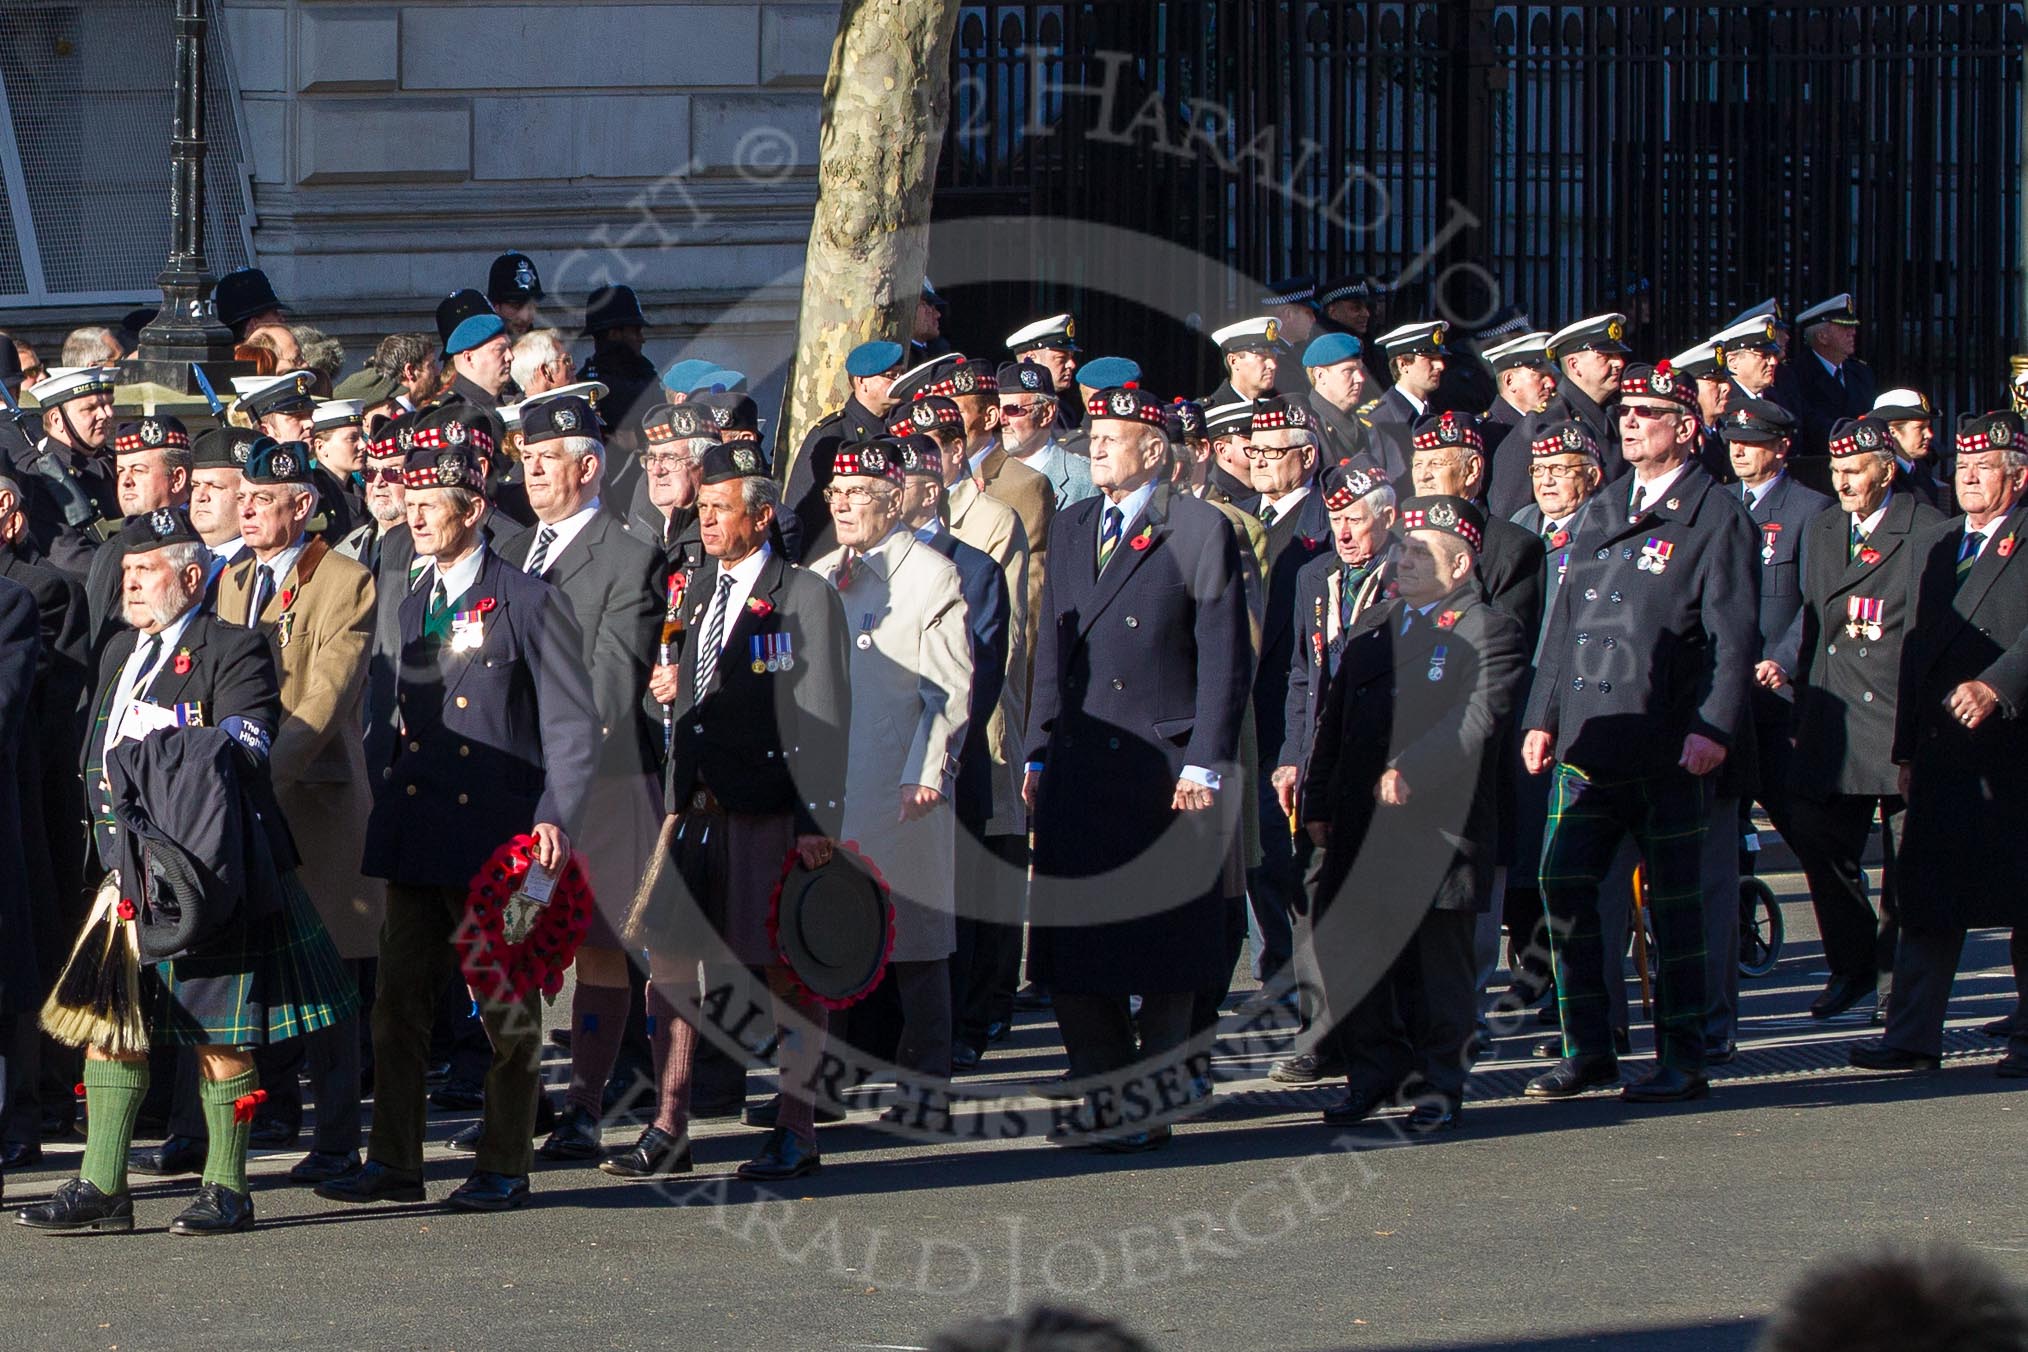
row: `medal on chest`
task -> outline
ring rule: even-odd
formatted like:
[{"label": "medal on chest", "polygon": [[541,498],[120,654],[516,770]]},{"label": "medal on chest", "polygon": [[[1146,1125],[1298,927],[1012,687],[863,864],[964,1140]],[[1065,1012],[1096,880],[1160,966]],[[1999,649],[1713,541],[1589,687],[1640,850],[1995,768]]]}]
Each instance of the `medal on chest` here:
[{"label": "medal on chest", "polygon": [[453,653],[465,652],[476,652],[484,643],[484,624],[483,613],[479,608],[453,613],[451,624],[450,649]]},{"label": "medal on chest", "polygon": [[1774,563],[1778,536],[1783,527],[1780,522],[1769,522],[1762,525],[1764,541],[1761,551],[1761,556],[1764,566]]},{"label": "medal on chest", "polygon": [[1430,664],[1427,674],[1427,679],[1432,682],[1441,681],[1444,677],[1444,670],[1447,657],[1447,645],[1438,645],[1433,650],[1429,659]]},{"label": "medal on chest", "polygon": [[1659,575],[1664,572],[1674,552],[1674,543],[1650,537],[1642,547],[1636,565],[1638,570]]},{"label": "medal on chest", "polygon": [[1848,598],[1848,621],[1845,627],[1848,637],[1878,641],[1883,633],[1884,599],[1854,595]]},{"label": "medal on chest", "polygon": [[872,632],[876,623],[876,616],[870,612],[862,616],[861,632],[856,636],[855,643],[856,647],[862,651],[869,650],[873,647],[873,641]]}]

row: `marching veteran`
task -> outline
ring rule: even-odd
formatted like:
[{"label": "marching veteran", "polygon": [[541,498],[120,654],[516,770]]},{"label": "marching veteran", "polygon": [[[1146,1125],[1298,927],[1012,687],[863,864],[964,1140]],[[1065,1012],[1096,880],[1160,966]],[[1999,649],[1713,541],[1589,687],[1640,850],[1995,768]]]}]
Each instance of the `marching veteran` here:
[{"label": "marching veteran", "polygon": [[1619,385],[1620,451],[1634,473],[1602,490],[1595,526],[1571,546],[1530,695],[1521,754],[1529,773],[1554,772],[1540,882],[1550,919],[1566,1057],[1526,1087],[1530,1097],[1569,1097],[1620,1079],[1610,1020],[1600,915],[1600,886],[1623,839],[1632,836],[1645,861],[1660,972],[1656,1003],[1658,1067],[1622,1092],[1629,1102],[1677,1101],[1707,1094],[1705,1030],[1709,986],[1701,856],[1712,807],[1714,778],[1739,737],[1750,736],[1745,688],[1756,658],[1754,528],[1695,458],[1699,430],[1695,383],[1658,365],[1629,368]]},{"label": "marching veteran", "polygon": [[[269,646],[260,636],[218,619],[200,605],[205,591],[205,549],[186,515],[169,507],[130,519],[121,532],[124,614],[135,636],[113,639],[102,656],[83,768],[92,810],[92,841],[101,873],[118,865],[130,826],[107,769],[116,747],[130,766],[149,748],[121,746],[185,728],[220,728],[234,737],[233,762],[246,801],[268,821],[264,841],[280,886],[249,890],[220,928],[197,937],[172,959],[142,967],[140,1000],[152,1042],[197,1048],[209,1148],[197,1197],[168,1227],[174,1235],[209,1235],[245,1230],[254,1222],[244,1165],[258,1085],[253,1050],[341,1022],[356,1012],[357,997],[308,899],[288,874],[296,857],[267,782],[267,754],[280,721],[279,685]],[[61,1184],[49,1201],[22,1210],[17,1219],[30,1228],[76,1231],[130,1231],[135,1220],[126,1177],[128,1147],[150,1078],[146,1051],[114,1050],[105,1029],[92,1030],[83,1075],[90,1126],[79,1177]],[[222,791],[186,773],[139,786],[141,805],[158,826],[190,826],[191,809],[216,822],[227,808]]]},{"label": "marching veteran", "polygon": [[[359,724],[370,646],[376,589],[366,569],[304,532],[320,506],[307,445],[261,440],[249,456],[240,503],[240,530],[247,549],[218,582],[218,614],[257,629],[272,641],[279,671],[282,716],[268,764],[276,793],[301,855],[300,878],[355,980],[377,951],[385,884],[360,872],[358,833],[372,807]],[[310,1155],[291,1172],[300,1181],[321,1181],[356,1164],[360,1140],[361,1036],[351,1018],[303,1039],[265,1049],[257,1056],[270,1099],[263,1109],[286,1127],[301,1119],[297,1072],[308,1060],[318,1124]]]},{"label": "marching veteran", "polygon": [[[1139,388],[1115,387],[1095,393],[1088,406],[1092,476],[1100,495],[1072,505],[1057,522],[1040,621],[1023,793],[1034,820],[1033,945],[1048,965],[1055,1008],[1075,1074],[1092,1077],[1117,1075],[1138,1059],[1173,1062],[1185,1054],[1197,992],[1222,987],[1231,974],[1244,881],[1236,844],[1240,812],[1253,809],[1238,778],[1240,731],[1251,692],[1254,653],[1235,532],[1216,508],[1168,488],[1165,404]],[[1094,1078],[1086,1101],[1093,1142],[1113,1152],[1155,1149],[1169,1139],[1160,1108],[1125,1112],[1111,1084]]]},{"label": "marching veteran", "polygon": [[[344,1202],[421,1201],[426,1058],[438,999],[454,961],[451,939],[466,917],[469,882],[498,848],[519,834],[532,835],[534,865],[561,874],[583,814],[598,748],[598,721],[570,607],[557,589],[501,559],[483,540],[483,471],[464,423],[454,421],[411,453],[405,467],[407,520],[416,554],[431,561],[401,604],[395,747],[387,764],[367,765],[377,795],[365,835],[364,872],[389,882],[373,1023],[376,1103],[366,1164],[358,1171],[319,1185],[318,1195]],[[526,1205],[538,1084],[541,1026],[536,996],[521,1001],[484,997],[481,1012],[495,1054],[486,1081],[481,1135],[472,1176],[446,1199],[453,1208],[493,1212]]]},{"label": "marching veteran", "polygon": [[895,1060],[901,1069],[927,1077],[948,1077],[951,1068],[952,1018],[949,959],[955,945],[955,815],[952,804],[968,720],[973,668],[963,589],[956,566],[910,530],[902,518],[903,447],[889,438],[843,445],[834,453],[832,480],[825,490],[839,547],[811,563],[812,570],[830,579],[841,599],[852,638],[850,682],[853,702],[843,832],[884,873],[897,910],[890,973],[902,1006],[903,1029]]},{"label": "marching veteran", "polygon": [[[2017,993],[2028,980],[2028,898],[2020,887],[2025,849],[2018,808],[2028,790],[2028,723],[2028,558],[2015,562],[2028,535],[2028,421],[2006,410],[1962,417],[1955,440],[1954,496],[1964,515],[1930,525],[1910,541],[1916,555],[1906,601],[1914,612],[1903,641],[1892,751],[1907,812],[1900,850],[1900,938],[1884,1035],[1851,1050],[1851,1064],[1870,1070],[1933,1070],[1939,1065],[1943,1022],[1968,928],[2010,927]],[[2028,1077],[2028,1031],[2015,1023],[1998,1075]]]},{"label": "marching veteran", "polygon": [[1464,1049],[1474,1030],[1477,992],[1476,923],[1490,903],[1498,860],[1498,798],[1506,725],[1522,680],[1528,646],[1522,623],[1484,600],[1475,568],[1487,518],[1462,496],[1417,497],[1400,504],[1402,541],[1395,569],[1399,594],[1360,615],[1330,683],[1300,799],[1305,830],[1325,856],[1316,882],[1317,959],[1334,1007],[1349,1010],[1343,1044],[1350,1061],[1348,1099],[1324,1115],[1330,1125],[1352,1125],[1398,1094],[1415,1099],[1405,1127],[1420,1134],[1457,1127],[1470,1060]]},{"label": "marching veteran", "polygon": [[774,1126],[759,1156],[740,1168],[741,1177],[774,1182],[817,1172],[814,1082],[828,1026],[828,1009],[797,984],[768,934],[771,898],[791,850],[813,870],[831,861],[843,808],[851,705],[848,633],[838,597],[818,574],[787,562],[769,542],[781,492],[755,447],[713,443],[701,454],[696,512],[706,563],[692,578],[684,600],[688,633],[678,663],[658,665],[651,674],[650,697],[672,707],[672,737],[664,789],[673,820],[664,829],[676,859],[657,859],[656,876],[681,875],[681,887],[644,886],[626,933],[651,952],[651,981],[647,1009],[659,1088],[658,1115],[633,1148],[600,1164],[605,1173],[634,1177],[690,1171],[687,1131],[692,1075],[698,1051],[698,961],[718,956],[718,936],[742,964],[764,969],[778,1029],[782,1093]]}]

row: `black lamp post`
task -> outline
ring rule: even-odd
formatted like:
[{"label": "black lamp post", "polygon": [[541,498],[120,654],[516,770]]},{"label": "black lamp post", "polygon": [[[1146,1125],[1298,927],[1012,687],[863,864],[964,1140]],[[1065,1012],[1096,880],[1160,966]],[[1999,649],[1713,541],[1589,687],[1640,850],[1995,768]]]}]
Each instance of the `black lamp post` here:
[{"label": "black lamp post", "polygon": [[190,363],[222,367],[221,376],[233,372],[234,336],[218,319],[211,301],[215,281],[204,254],[204,163],[207,151],[203,111],[206,19],[203,0],[175,0],[175,52],[171,152],[171,241],[166,267],[157,279],[164,299],[158,315],[144,329],[125,379],[146,381],[186,393],[197,393]]}]

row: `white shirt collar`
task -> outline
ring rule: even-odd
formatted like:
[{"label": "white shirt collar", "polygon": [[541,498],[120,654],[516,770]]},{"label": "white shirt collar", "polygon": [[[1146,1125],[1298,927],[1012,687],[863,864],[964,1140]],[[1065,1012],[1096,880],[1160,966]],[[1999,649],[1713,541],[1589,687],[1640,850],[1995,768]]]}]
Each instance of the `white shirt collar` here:
[{"label": "white shirt collar", "polygon": [[1838,377],[1841,369],[1840,365],[1834,364],[1827,359],[1812,347],[1811,352],[1830,375]]},{"label": "white shirt collar", "polygon": [[[1046,472],[1045,467],[1051,460],[1058,447],[1056,440],[1051,436],[1045,436],[1035,450],[1013,457],[1021,463],[1040,472]],[[974,470],[978,461],[974,460]]]},{"label": "white shirt collar", "polygon": [[1397,384],[1394,388],[1411,407],[1418,417],[1425,415],[1428,408],[1427,401],[1419,399]]},{"label": "white shirt collar", "polygon": [[1278,520],[1283,519],[1299,507],[1304,497],[1310,490],[1310,485],[1304,483],[1277,498],[1267,499],[1263,505],[1272,505]]},{"label": "white shirt collar", "polygon": [[1156,481],[1152,479],[1131,492],[1117,504],[1107,502],[1107,506],[1118,506],[1122,516],[1122,539],[1131,532],[1151,501]]},{"label": "white shirt collar", "polygon": [[1772,477],[1757,487],[1746,487],[1746,502],[1750,510],[1755,507],[1778,485],[1785,474],[1785,470],[1778,472]]},{"label": "white shirt collar", "polygon": [[291,571],[295,568],[308,543],[308,536],[298,536],[294,542],[277,553],[265,566],[256,558],[256,572],[261,565],[270,568],[278,592]]},{"label": "white shirt collar", "polygon": [[246,548],[244,538],[236,534],[214,546],[207,546],[208,552],[221,563],[229,563],[234,559]]},{"label": "white shirt collar", "polygon": [[[483,564],[487,550],[482,536],[474,549],[456,564],[446,570],[433,564],[435,575],[443,582],[447,602],[454,603],[475,585]],[[434,587],[435,582],[431,581],[429,585]]]},{"label": "white shirt collar", "polygon": [[1667,492],[1688,469],[1691,462],[1687,460],[1673,470],[1648,481],[1643,481],[1636,475],[1627,476],[1634,479],[1634,487],[1629,496],[1629,504],[1634,500],[1633,494],[1638,493],[1644,510],[1663,499]]},{"label": "white shirt collar", "polygon": [[538,538],[542,530],[554,531],[554,537],[545,557],[545,568],[554,564],[561,554],[590,523],[600,507],[600,499],[595,497],[570,516],[556,523],[538,523],[536,529]]},{"label": "white shirt collar", "polygon": [[[162,650],[165,655],[174,649],[201,609],[201,605],[194,605],[161,631],[159,637],[163,640]],[[138,653],[151,636],[135,631],[134,653]]]},{"label": "white shirt collar", "polygon": [[1863,536],[1869,536],[1878,526],[1892,498],[1891,489],[1882,499],[1881,504],[1867,517],[1860,519],[1854,513],[1853,520]]}]

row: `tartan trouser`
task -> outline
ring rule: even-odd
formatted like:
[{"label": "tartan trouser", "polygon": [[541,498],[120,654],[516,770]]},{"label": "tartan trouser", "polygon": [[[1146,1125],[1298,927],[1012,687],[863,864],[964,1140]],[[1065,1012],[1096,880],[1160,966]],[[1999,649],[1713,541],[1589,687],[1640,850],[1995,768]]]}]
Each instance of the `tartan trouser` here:
[{"label": "tartan trouser", "polygon": [[1598,891],[1622,839],[1631,834],[1642,861],[1657,960],[1656,1025],[1659,1063],[1690,1072],[1704,1066],[1704,1027],[1707,1001],[1700,861],[1711,801],[1711,781],[1679,771],[1639,778],[1597,779],[1561,762],[1554,767],[1540,875],[1541,889],[1548,914],[1566,1056],[1613,1055],[1613,1038],[1606,1002],[1621,995],[1606,989]]}]

